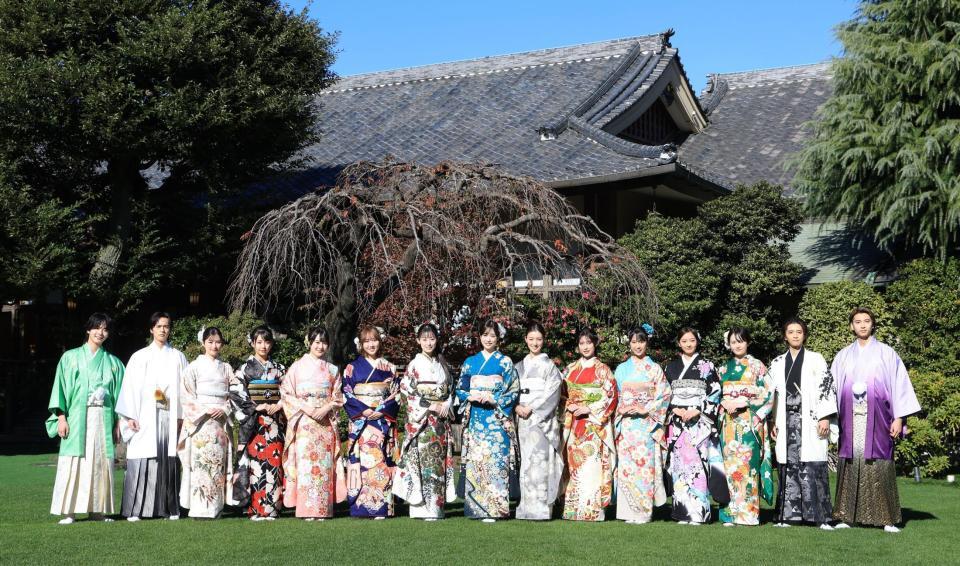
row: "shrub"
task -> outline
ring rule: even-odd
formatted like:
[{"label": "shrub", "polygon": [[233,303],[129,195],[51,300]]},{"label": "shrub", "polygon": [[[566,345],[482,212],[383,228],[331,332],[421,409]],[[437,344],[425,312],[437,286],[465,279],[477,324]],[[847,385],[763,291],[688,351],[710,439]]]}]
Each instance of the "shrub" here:
[{"label": "shrub", "polygon": [[[253,353],[247,341],[247,335],[254,328],[264,322],[253,314],[236,311],[226,316],[193,316],[176,319],[170,341],[171,345],[183,351],[189,361],[203,354],[203,348],[196,336],[202,328],[215,326],[220,329],[224,337],[224,345],[221,351],[221,359],[235,369]],[[273,357],[277,362],[289,367],[291,363],[301,356],[305,349],[300,341],[281,332],[274,327],[275,340]]]},{"label": "shrub", "polygon": [[820,353],[830,362],[837,352],[851,343],[854,338],[849,326],[849,313],[854,307],[863,306],[871,308],[877,316],[877,339],[887,342],[891,334],[885,299],[875,289],[863,282],[841,281],[828,283],[809,289],[804,295],[799,306],[798,315],[808,323],[810,335],[808,341],[808,348]]}]

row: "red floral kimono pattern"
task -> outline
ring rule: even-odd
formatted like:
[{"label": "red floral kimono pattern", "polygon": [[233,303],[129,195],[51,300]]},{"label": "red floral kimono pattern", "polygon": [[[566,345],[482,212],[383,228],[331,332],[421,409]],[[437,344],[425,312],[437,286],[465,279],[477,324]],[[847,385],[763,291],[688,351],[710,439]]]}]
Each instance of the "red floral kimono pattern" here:
[{"label": "red floral kimono pattern", "polygon": [[564,411],[564,431],[562,453],[566,459],[563,519],[585,521],[604,521],[604,508],[610,504],[612,498],[614,470],[616,466],[616,453],[612,417],[617,405],[618,395],[616,380],[609,367],[598,361],[591,367],[582,367],[578,361],[568,367],[564,379],[563,392],[567,405],[576,404],[587,406],[591,413],[576,418],[570,411]]},{"label": "red floral kimono pattern", "polygon": [[236,408],[234,415],[239,423],[238,445],[242,450],[238,461],[233,493],[238,505],[245,508],[246,515],[273,518],[277,517],[281,508],[284,482],[282,460],[286,422],[282,409],[272,416],[256,410],[256,404],[249,398],[248,387],[251,381],[282,381],[285,371],[284,367],[271,361],[263,364],[252,356],[238,368],[230,387],[231,400]]}]

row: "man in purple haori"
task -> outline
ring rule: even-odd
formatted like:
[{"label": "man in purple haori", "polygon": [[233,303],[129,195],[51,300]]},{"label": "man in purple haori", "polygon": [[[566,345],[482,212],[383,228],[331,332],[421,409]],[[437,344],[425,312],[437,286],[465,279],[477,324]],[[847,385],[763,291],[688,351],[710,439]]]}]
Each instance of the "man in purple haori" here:
[{"label": "man in purple haori", "polygon": [[836,528],[845,528],[851,523],[884,527],[886,532],[900,532],[896,525],[902,520],[893,457],[895,439],[902,435],[905,418],[921,410],[903,361],[892,348],[874,339],[875,315],[869,308],[860,307],[853,310],[849,318],[856,340],[837,354],[830,369],[836,381],[840,430],[838,483],[834,517],[839,523]]}]

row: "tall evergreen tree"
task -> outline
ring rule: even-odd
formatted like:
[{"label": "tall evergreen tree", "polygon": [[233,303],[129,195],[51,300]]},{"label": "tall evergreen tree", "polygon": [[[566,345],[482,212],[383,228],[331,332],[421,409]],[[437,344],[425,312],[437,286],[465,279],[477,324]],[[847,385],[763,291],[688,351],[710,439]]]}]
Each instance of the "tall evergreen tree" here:
[{"label": "tall evergreen tree", "polygon": [[[147,0],[36,0],[32,1],[0,0],[0,164],[19,195],[34,202],[59,202],[90,230],[62,232],[63,243],[78,252],[75,279],[85,281],[89,299],[119,313],[134,308],[145,295],[169,284],[200,283],[215,270],[198,268],[197,262],[230,256],[222,252],[237,216],[258,205],[249,184],[272,175],[300,149],[316,139],[317,93],[332,82],[333,37],[304,13],[293,13],[278,0],[217,1]],[[8,286],[23,289],[38,288],[26,280]],[[237,212],[223,212],[231,204]],[[30,234],[22,229],[12,236]]]},{"label": "tall evergreen tree", "polygon": [[833,63],[834,93],[821,109],[812,140],[798,158],[796,184],[812,216],[844,220],[867,231],[882,245],[918,246],[941,259],[958,254],[960,242],[960,3],[955,0],[864,0],[853,19],[837,28],[845,53]]}]

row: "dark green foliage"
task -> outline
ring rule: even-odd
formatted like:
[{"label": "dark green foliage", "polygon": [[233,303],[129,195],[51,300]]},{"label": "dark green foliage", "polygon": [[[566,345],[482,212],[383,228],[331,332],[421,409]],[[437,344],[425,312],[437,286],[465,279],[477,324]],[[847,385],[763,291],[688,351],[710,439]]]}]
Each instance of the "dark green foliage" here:
[{"label": "dark green foliage", "polygon": [[844,48],[844,56],[833,62],[834,93],[824,105],[813,127],[814,136],[797,161],[797,186],[813,216],[845,220],[870,232],[879,243],[917,245],[941,258],[957,254],[960,237],[960,43],[960,3],[953,0],[863,0],[854,19],[838,27],[838,37]]},{"label": "dark green foliage", "polygon": [[660,347],[669,352],[674,350],[675,334],[682,326],[693,325],[704,335],[704,351],[718,361],[727,355],[722,348],[722,334],[730,325],[740,324],[752,329],[754,341],[751,352],[762,359],[768,359],[780,348],[779,327],[792,297],[798,294],[802,268],[790,260],[787,245],[798,233],[802,216],[800,204],[795,200],[782,197],[780,187],[759,183],[752,186],[740,186],[732,194],[701,204],[698,217],[688,219],[663,217],[655,213],[637,223],[635,231],[622,237],[621,243],[636,254],[653,279],[659,304],[659,316],[655,326],[660,332]]},{"label": "dark green foliage", "polygon": [[15,174],[19,184],[33,188],[36,202],[58,202],[92,224],[89,233],[64,232],[63,245],[92,250],[72,258],[81,265],[70,270],[76,284],[84,284],[89,298],[119,314],[133,310],[144,296],[158,288],[214,280],[221,284],[232,264],[236,240],[270,200],[248,188],[251,182],[273,176],[301,147],[316,140],[314,96],[331,82],[332,45],[335,39],[304,14],[292,14],[278,1],[225,2],[50,0],[23,2],[0,0],[0,164]]},{"label": "dark green foliage", "polygon": [[960,381],[960,259],[951,259],[944,263],[928,259],[914,261],[901,267],[898,280],[889,286],[885,294],[896,331],[898,352],[909,367],[939,372]]},{"label": "dark green foliage", "polygon": [[799,304],[798,315],[809,325],[809,335],[807,345],[811,350],[821,353],[829,363],[839,351],[853,342],[854,338],[849,322],[849,313],[856,307],[867,307],[872,309],[877,318],[876,336],[880,341],[889,342],[892,335],[887,306],[884,296],[868,284],[861,282],[839,281],[822,284],[808,290]]},{"label": "dark green foliage", "polygon": [[[200,329],[208,327],[217,327],[222,332],[225,341],[220,358],[235,369],[253,353],[246,337],[255,328],[264,323],[261,319],[249,313],[234,312],[227,316],[213,316],[185,317],[174,321],[174,328],[170,340],[171,345],[183,351],[189,361],[204,353],[197,336]],[[280,328],[274,328],[275,341],[272,356],[274,360],[288,367],[306,352],[302,337],[284,334]]]}]

